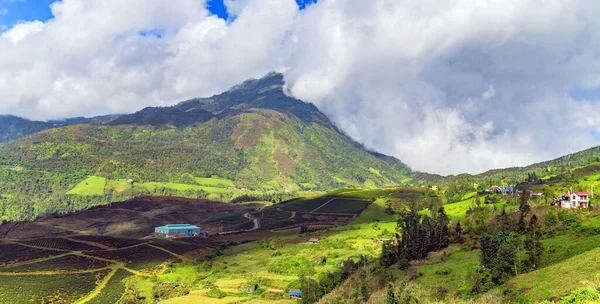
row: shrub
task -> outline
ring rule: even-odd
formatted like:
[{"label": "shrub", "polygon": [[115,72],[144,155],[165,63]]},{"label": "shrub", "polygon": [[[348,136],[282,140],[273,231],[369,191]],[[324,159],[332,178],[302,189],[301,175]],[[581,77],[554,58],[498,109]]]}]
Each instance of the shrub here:
[{"label": "shrub", "polygon": [[600,300],[600,292],[596,289],[587,287],[589,288],[580,288],[575,290],[565,297],[558,302],[559,304],[580,303],[591,303]]}]

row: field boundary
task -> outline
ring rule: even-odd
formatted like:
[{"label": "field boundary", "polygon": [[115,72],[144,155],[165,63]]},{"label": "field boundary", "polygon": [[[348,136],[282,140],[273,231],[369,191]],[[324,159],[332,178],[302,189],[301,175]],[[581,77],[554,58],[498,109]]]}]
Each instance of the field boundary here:
[{"label": "field boundary", "polygon": [[313,213],[322,208],[328,204],[332,201],[336,199],[338,199],[334,197],[334,198],[331,199],[327,201],[323,204],[315,209],[309,212],[312,213]]}]

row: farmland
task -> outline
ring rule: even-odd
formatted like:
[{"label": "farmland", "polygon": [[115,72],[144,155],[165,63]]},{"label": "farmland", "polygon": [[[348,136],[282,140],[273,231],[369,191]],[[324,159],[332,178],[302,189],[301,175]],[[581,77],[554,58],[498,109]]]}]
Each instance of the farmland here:
[{"label": "farmland", "polygon": [[177,241],[173,241],[165,239],[153,239],[150,243],[164,249],[177,254],[183,254],[187,252],[199,249],[206,248],[199,244],[189,243]]},{"label": "farmland", "polygon": [[0,245],[0,265],[7,265],[20,262],[43,258],[52,256],[56,254],[55,251],[32,248],[17,244],[6,244],[4,245]]},{"label": "farmland", "polygon": [[54,275],[22,275],[0,276],[0,303],[11,303],[15,304],[28,303],[72,303],[93,290],[96,286],[96,281],[100,280],[107,275],[110,270],[103,270],[95,272]]},{"label": "farmland", "polygon": [[[82,301],[89,303],[114,303],[120,299],[125,291],[124,279],[140,273],[136,271],[147,269],[169,261],[177,261],[182,258],[181,254],[210,246],[219,245],[218,241],[206,239],[202,241],[195,238],[188,238],[189,243],[159,239],[145,241],[110,237],[80,235],[82,236],[72,236],[73,240],[62,238],[42,238],[22,241],[24,244],[5,244],[0,246],[0,256],[3,260],[0,270],[0,303],[72,303]],[[89,244],[95,244],[108,248],[125,247],[118,249],[102,249]],[[207,254],[206,249],[195,256]]]},{"label": "farmland", "polygon": [[105,250],[88,252],[87,255],[121,262],[126,264],[127,267],[135,270],[139,270],[156,266],[168,260],[178,260],[176,258],[167,252],[144,244],[141,245],[123,249],[109,250]]},{"label": "farmland", "polygon": [[99,269],[113,265],[109,262],[72,254],[69,255],[28,264],[17,266],[4,268],[0,268],[0,272],[22,273],[33,272],[69,272],[82,270]]},{"label": "farmland", "polygon": [[27,245],[52,249],[66,250],[75,251],[85,251],[96,250],[100,249],[99,247],[80,242],[75,241],[64,238],[42,238],[38,239],[20,241],[20,243]]},{"label": "farmland", "polygon": [[367,207],[367,202],[363,200],[351,199],[342,199],[338,198],[333,200],[329,202],[318,210],[318,212],[329,213],[356,213]]},{"label": "farmland", "polygon": [[327,196],[313,199],[298,199],[284,203],[284,206],[280,209],[288,211],[309,212],[319,207],[328,201],[332,199],[332,197]]},{"label": "farmland", "polygon": [[126,287],[122,281],[133,274],[121,268],[119,268],[116,272],[110,279],[105,286],[98,295],[91,299],[88,303],[91,304],[96,304],[117,303],[122,296],[125,291]]},{"label": "farmland", "polygon": [[135,239],[119,238],[106,236],[86,235],[80,235],[78,236],[74,236],[70,237],[71,239],[83,241],[91,243],[95,243],[100,245],[109,247],[114,248],[118,248],[127,247],[135,245],[142,243],[142,241]]},{"label": "farmland", "polygon": [[106,184],[106,179],[102,177],[92,176],[81,182],[77,186],[71,190],[66,193],[76,195],[85,196],[104,195]]}]

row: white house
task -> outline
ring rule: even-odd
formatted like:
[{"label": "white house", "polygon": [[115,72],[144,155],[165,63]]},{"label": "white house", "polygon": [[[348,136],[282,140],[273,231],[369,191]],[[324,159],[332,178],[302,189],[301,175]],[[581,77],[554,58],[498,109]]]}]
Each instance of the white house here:
[{"label": "white house", "polygon": [[588,208],[589,206],[589,193],[587,192],[570,192],[566,195],[563,195],[562,199],[561,200],[561,207],[564,208]]}]

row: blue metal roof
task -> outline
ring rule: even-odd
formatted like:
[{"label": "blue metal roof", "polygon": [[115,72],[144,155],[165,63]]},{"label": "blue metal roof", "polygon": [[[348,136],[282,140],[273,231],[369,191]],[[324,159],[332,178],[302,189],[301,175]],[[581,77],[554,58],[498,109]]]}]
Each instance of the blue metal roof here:
[{"label": "blue metal roof", "polygon": [[178,230],[199,230],[201,229],[197,226],[189,224],[167,224],[169,225],[155,227],[155,230],[165,231]]}]

